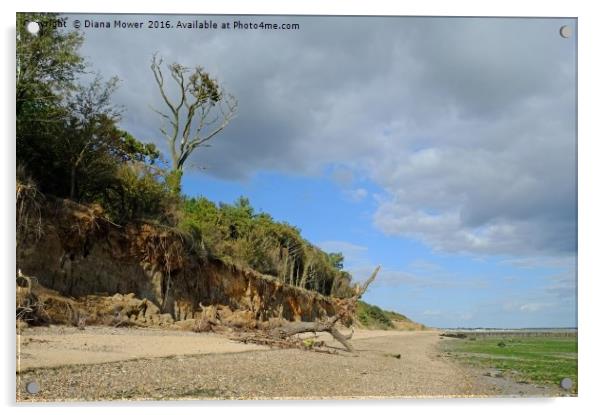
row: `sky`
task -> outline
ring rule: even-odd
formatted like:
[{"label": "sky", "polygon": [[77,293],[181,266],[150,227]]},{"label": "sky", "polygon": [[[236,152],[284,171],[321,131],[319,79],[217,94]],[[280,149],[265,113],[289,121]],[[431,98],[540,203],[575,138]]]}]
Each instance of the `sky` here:
[{"label": "sky", "polygon": [[[80,29],[86,38],[81,50],[93,70],[107,78],[117,76],[122,80],[113,100],[125,109],[120,125],[142,141],[157,143],[163,151],[167,149],[160,133],[161,119],[152,109],[163,105],[149,66],[156,51],[168,62],[204,67],[238,102],[238,115],[211,144],[192,155],[182,186],[185,194],[230,203],[245,194],[256,209],[299,227],[304,237],[328,252],[344,252],[345,266],[357,282],[367,278],[377,264],[383,268],[364,299],[433,327],[576,327],[577,186],[576,161],[576,19],[262,16],[150,16],[68,15],[69,26],[75,19],[114,23],[115,19],[130,21],[185,21],[240,22],[297,23],[299,30],[174,29]],[[558,34],[562,25],[572,26],[574,35],[565,39]]]}]

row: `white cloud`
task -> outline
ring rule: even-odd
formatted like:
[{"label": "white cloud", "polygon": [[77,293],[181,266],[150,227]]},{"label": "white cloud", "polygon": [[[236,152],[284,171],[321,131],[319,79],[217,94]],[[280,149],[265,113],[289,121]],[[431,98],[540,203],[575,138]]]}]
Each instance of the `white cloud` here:
[{"label": "white cloud", "polygon": [[[87,31],[84,51],[93,65],[107,76],[117,75],[124,81],[116,99],[127,107],[123,126],[144,141],[160,137],[157,117],[146,104],[161,104],[148,65],[152,52],[160,51],[167,62],[178,61],[186,65],[202,64],[239,99],[239,115],[211,146],[194,154],[190,163],[207,168],[206,174],[238,180],[261,170],[283,171],[309,175],[322,174],[325,166],[338,166],[333,176],[352,200],[363,200],[368,194],[364,188],[351,188],[357,170],[383,189],[373,223],[385,233],[418,239],[441,251],[536,256],[551,256],[576,252],[575,43],[557,36],[557,27],[564,22],[556,19],[428,19],[295,17],[289,19],[301,24],[302,30],[276,34],[265,32],[150,32],[130,33]],[[267,17],[263,20],[282,22],[282,17]],[[217,21],[231,20],[230,16],[213,18]]]}]

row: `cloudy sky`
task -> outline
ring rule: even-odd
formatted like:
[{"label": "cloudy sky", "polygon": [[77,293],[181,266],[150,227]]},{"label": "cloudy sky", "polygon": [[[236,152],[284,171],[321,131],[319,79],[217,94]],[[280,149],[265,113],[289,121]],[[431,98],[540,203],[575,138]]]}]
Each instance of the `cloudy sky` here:
[{"label": "cloudy sky", "polygon": [[299,30],[222,30],[80,29],[86,37],[82,52],[94,69],[106,77],[117,75],[122,81],[114,100],[126,108],[121,125],[143,141],[153,141],[164,147],[159,129],[162,122],[150,106],[161,108],[161,100],[148,65],[155,51],[167,61],[203,67],[238,99],[239,115],[213,143],[193,156],[184,180],[185,193],[228,202],[247,194],[256,208],[300,227],[305,238],[329,251],[343,251],[347,267],[358,281],[365,278],[377,263],[384,269],[365,299],[434,327],[507,327],[576,326],[576,318],[576,36],[567,39],[558,35],[561,25],[570,25],[576,33],[575,19],[504,19],[357,17],[136,16],[69,16],[69,21],[159,20],[184,21],[298,23]]}]

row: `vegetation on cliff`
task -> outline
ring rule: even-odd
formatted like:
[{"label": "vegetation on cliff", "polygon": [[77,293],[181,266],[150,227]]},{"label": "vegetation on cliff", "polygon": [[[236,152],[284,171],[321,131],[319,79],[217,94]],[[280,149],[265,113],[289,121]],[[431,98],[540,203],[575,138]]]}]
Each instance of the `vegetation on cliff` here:
[{"label": "vegetation on cliff", "polygon": [[313,245],[303,238],[299,229],[289,224],[275,221],[268,213],[256,213],[247,198],[241,197],[233,204],[216,204],[205,198],[201,197],[194,199],[185,199],[182,216],[179,226],[185,231],[194,236],[195,240],[200,241],[203,249],[222,260],[249,267],[263,274],[275,276],[287,284],[317,291],[323,294],[344,297],[351,295],[351,275],[342,270],[343,256],[339,253],[328,254]]},{"label": "vegetation on cliff", "polygon": [[[58,17],[53,14],[17,14],[17,60],[16,94],[18,183],[26,184],[29,193],[59,197],[95,207],[112,223],[120,225],[142,221],[165,227],[183,235],[190,246],[199,256],[215,258],[273,276],[288,284],[316,291],[325,295],[348,297],[353,294],[350,274],[344,271],[342,253],[325,253],[303,238],[300,229],[286,223],[276,221],[268,214],[255,212],[248,199],[242,197],[233,204],[215,203],[205,198],[190,198],[179,192],[184,157],[179,157],[177,166],[166,162],[155,145],[142,142],[119,126],[123,109],[111,102],[119,81],[115,76],[106,81],[98,74],[86,82],[92,69],[78,52],[84,38],[79,32],[63,30],[52,23]],[[187,79],[187,68],[172,63],[168,69],[186,85],[180,103],[165,102],[170,109],[186,108],[188,114],[195,111],[207,112],[226,96],[207,73],[195,69]],[[173,131],[172,142],[183,134],[190,140],[185,155],[197,148],[196,141],[211,138],[216,134],[191,136],[188,115],[181,131]],[[36,36],[25,29],[27,20],[40,22],[41,30]],[[152,68],[160,89],[162,80],[154,59]],[[229,115],[220,130],[231,120]]]},{"label": "vegetation on cliff", "polygon": [[362,301],[358,301],[356,311],[356,321],[362,326],[366,328],[387,330],[392,329],[417,330],[423,330],[427,328],[424,325],[416,323],[405,316],[396,312],[383,310],[377,306],[366,303]]}]

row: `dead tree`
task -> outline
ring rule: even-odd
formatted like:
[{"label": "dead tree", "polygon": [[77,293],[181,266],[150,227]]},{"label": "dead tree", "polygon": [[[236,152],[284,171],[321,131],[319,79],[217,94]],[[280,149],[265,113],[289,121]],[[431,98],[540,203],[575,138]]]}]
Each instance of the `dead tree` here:
[{"label": "dead tree", "polygon": [[211,78],[209,74],[200,67],[191,68],[175,63],[167,66],[170,76],[175,84],[176,94],[176,99],[169,98],[162,70],[162,59],[156,54],[152,57],[151,68],[155,80],[164,103],[169,110],[165,112],[154,109],[162,118],[166,125],[162,126],[160,130],[167,140],[172,163],[172,170],[178,174],[176,188],[180,185],[180,177],[183,172],[185,162],[198,147],[209,147],[208,142],[224,129],[228,125],[235,115],[237,110],[237,100],[231,95],[226,93],[216,80]]},{"label": "dead tree", "polygon": [[343,345],[349,352],[355,353],[355,350],[349,341],[353,335],[353,331],[348,335],[344,335],[336,328],[336,323],[340,321],[344,321],[352,319],[355,313],[357,301],[361,298],[375,278],[380,269],[379,265],[373,272],[371,276],[366,280],[362,286],[357,289],[356,294],[352,297],[343,301],[336,314],[323,321],[309,322],[288,322],[271,330],[270,336],[276,338],[285,339],[297,334],[308,333],[327,332],[331,334],[333,338]]}]

